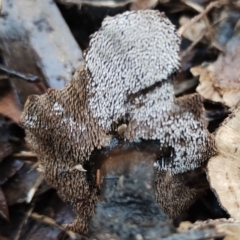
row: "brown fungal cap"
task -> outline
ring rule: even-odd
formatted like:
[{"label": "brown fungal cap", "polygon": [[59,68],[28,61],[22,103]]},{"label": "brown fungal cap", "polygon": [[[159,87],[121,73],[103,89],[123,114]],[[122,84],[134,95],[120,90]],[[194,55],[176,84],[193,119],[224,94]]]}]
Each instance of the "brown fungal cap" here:
[{"label": "brown fungal cap", "polygon": [[[88,226],[88,220],[92,215],[97,197],[97,188],[94,183],[94,178],[89,171],[84,168],[84,163],[89,160],[90,155],[94,149],[109,145],[109,138],[96,123],[88,109],[86,102],[86,87],[88,82],[88,78],[86,72],[83,68],[79,68],[75,74],[70,84],[62,90],[49,89],[46,94],[39,96],[31,96],[26,103],[24,112],[22,116],[22,124],[26,131],[27,139],[33,150],[37,153],[39,161],[43,167],[45,177],[52,186],[57,189],[59,194],[64,201],[71,203],[78,215],[77,224],[73,225],[73,230],[86,233]],[[86,180],[90,177],[92,181]]]},{"label": "brown fungal cap", "polygon": [[89,99],[89,105],[94,113],[94,117],[99,118],[100,125],[108,128],[113,120],[115,121],[125,114],[126,108],[125,104],[129,95],[136,93],[168,78],[168,77],[179,69],[179,58],[178,53],[179,49],[180,39],[173,24],[166,18],[164,14],[157,11],[149,10],[141,11],[126,12],[120,15],[113,17],[108,17],[103,21],[102,26],[98,32],[94,34],[90,42],[89,49],[86,54],[86,66],[90,74],[91,80],[89,84],[91,91]]}]

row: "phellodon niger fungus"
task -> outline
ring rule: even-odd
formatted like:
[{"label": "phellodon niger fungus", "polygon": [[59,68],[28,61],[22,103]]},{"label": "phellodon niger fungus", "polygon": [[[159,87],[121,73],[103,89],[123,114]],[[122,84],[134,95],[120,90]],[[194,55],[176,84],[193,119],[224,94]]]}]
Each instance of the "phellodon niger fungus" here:
[{"label": "phellodon niger fungus", "polygon": [[173,82],[174,75],[179,68],[179,49],[180,39],[175,28],[162,12],[150,10],[128,12],[112,17],[107,17],[103,22],[100,30],[93,35],[90,41],[89,48],[85,54],[85,64],[77,70],[70,83],[62,90],[49,89],[46,94],[39,96],[30,96],[26,104],[22,117],[22,126],[26,129],[27,140],[32,148],[37,154],[47,180],[58,192],[65,202],[69,202],[74,208],[77,214],[77,219],[68,227],[78,232],[87,233],[89,222],[92,216],[101,191],[97,180],[101,166],[100,154],[108,156],[108,152],[115,148],[120,143],[127,145],[120,150],[124,152],[128,143],[143,143],[147,145],[157,144],[158,148],[154,153],[154,162],[150,161],[156,170],[155,179],[156,199],[163,211],[170,217],[174,217],[190,204],[196,193],[194,189],[184,186],[184,179],[188,171],[201,166],[203,162],[214,154],[213,141],[206,128],[206,123],[203,119],[202,98],[196,94],[178,98],[174,97]]}]

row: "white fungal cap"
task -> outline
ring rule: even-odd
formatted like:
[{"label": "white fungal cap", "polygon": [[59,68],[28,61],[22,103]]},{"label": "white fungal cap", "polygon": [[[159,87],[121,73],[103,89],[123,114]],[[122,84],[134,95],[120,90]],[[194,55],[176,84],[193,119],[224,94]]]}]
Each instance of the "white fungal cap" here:
[{"label": "white fungal cap", "polygon": [[86,66],[90,74],[90,78],[89,89],[91,93],[89,100],[89,105],[93,112],[95,117],[99,118],[99,124],[103,127],[109,128],[110,124],[125,114],[126,110],[124,106],[128,95],[136,93],[157,83],[167,79],[170,75],[177,71],[179,67],[179,58],[178,54],[180,39],[173,24],[166,18],[164,14],[153,10],[144,10],[146,11],[127,12],[113,17],[109,17],[104,20],[102,26],[98,32],[94,34],[90,42],[90,47],[86,54]]}]

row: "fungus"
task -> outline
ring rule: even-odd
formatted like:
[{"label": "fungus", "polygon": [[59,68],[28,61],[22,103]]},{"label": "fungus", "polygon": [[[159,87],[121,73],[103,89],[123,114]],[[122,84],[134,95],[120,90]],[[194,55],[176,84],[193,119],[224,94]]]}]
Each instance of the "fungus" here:
[{"label": "fungus", "polygon": [[[27,139],[32,149],[36,152],[43,167],[45,176],[52,186],[57,189],[64,201],[71,203],[78,215],[77,219],[69,228],[75,231],[87,233],[88,225],[99,196],[99,187],[96,180],[97,171],[100,165],[99,154],[108,154],[108,151],[117,147],[119,138],[127,144],[133,142],[143,142],[148,145],[157,144],[156,158],[154,164],[156,170],[168,175],[168,181],[156,174],[155,182],[157,183],[156,199],[160,201],[162,192],[173,183],[178,183],[178,186],[184,185],[181,174],[198,167],[214,153],[212,139],[206,128],[205,122],[202,117],[202,106],[201,99],[197,94],[175,99],[172,81],[175,73],[179,67],[179,58],[178,54],[180,39],[174,27],[164,14],[151,10],[127,12],[104,20],[99,31],[93,35],[90,41],[89,48],[85,54],[85,65],[77,70],[71,82],[62,90],[49,89],[43,96],[31,96],[25,105],[25,109],[22,118],[22,124],[26,131]],[[187,191],[188,199],[175,196],[175,190],[170,197],[169,205],[165,210],[167,214],[172,215],[169,211],[178,213],[188,205],[193,196],[192,191]],[[173,204],[180,199],[182,204]],[[81,171],[77,170],[75,166],[81,166]],[[171,209],[171,204],[175,207],[180,209]]]}]

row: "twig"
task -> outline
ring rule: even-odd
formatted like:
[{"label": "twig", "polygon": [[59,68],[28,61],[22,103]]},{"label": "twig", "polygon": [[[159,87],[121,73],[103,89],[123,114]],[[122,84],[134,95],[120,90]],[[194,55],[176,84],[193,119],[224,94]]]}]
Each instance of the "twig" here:
[{"label": "twig", "polygon": [[192,0],[188,1],[190,0],[182,0],[180,1],[186,4],[186,5],[192,8],[198,12],[201,13],[203,10],[204,12],[204,9],[201,5],[191,1]]},{"label": "twig", "polygon": [[40,186],[44,179],[44,177],[45,176],[41,175],[40,176],[37,180],[33,187],[28,191],[26,198],[26,203],[30,203],[36,192],[39,186]]},{"label": "twig", "polygon": [[212,8],[216,7],[220,7],[222,5],[227,3],[229,1],[223,0],[225,1],[216,1],[212,2],[206,7],[204,11],[203,11],[199,14],[197,15],[193,18],[187,23],[181,27],[178,31],[179,35],[182,36],[185,31],[198,21],[206,15]]},{"label": "twig", "polygon": [[21,151],[21,152],[14,154],[11,156],[18,158],[29,158],[29,157],[33,158],[37,158],[37,155],[35,153],[28,151]]},{"label": "twig", "polygon": [[82,6],[84,4],[90,5],[92,6],[113,7],[111,8],[124,6],[126,5],[132,2],[133,2],[133,0],[129,0],[119,1],[120,2],[116,1],[106,0],[97,1],[81,0],[61,0],[59,1],[63,4],[76,4]]},{"label": "twig", "polygon": [[32,75],[28,74],[27,75],[14,70],[9,69],[0,64],[0,70],[4,71],[6,73],[11,76],[15,76],[23,79],[28,81],[29,82],[34,82],[39,81],[39,77],[37,76]]},{"label": "twig", "polygon": [[196,78],[192,78],[192,79],[187,80],[175,85],[174,86],[174,90],[175,96],[180,96],[178,95],[182,94],[192,88],[197,86],[198,84],[198,82]]},{"label": "twig", "polygon": [[23,220],[20,225],[16,235],[14,239],[15,240],[19,240],[21,235],[22,229],[24,225],[24,223],[25,225],[34,208],[34,206],[32,206],[26,213]]},{"label": "twig", "polygon": [[[207,31],[203,36],[201,35],[200,37],[204,37],[204,35],[211,41],[212,46],[219,50],[219,51],[224,52],[224,48],[222,47],[214,40],[212,28],[218,22],[216,22],[211,25],[209,20],[207,16],[208,15],[204,15],[203,17],[204,19]],[[190,2],[182,0],[186,4],[191,7],[198,12],[201,13],[204,11],[201,6],[195,3]],[[201,39],[198,38],[194,43],[197,42],[199,42]],[[219,20],[224,20],[224,18]],[[190,45],[189,49],[191,47]],[[185,53],[184,51],[183,55]]]},{"label": "twig", "polygon": [[202,39],[205,35],[206,31],[204,30],[203,30],[199,37],[193,42],[191,44],[187,49],[180,54],[182,60],[197,44],[202,40]]},{"label": "twig", "polygon": [[56,223],[56,221],[54,221],[54,219],[48,217],[43,215],[41,215],[37,213],[32,213],[30,217],[39,222],[45,224],[56,227],[67,233],[71,240],[72,239],[78,239],[78,234],[75,233],[69,230],[67,230],[62,226]]}]

